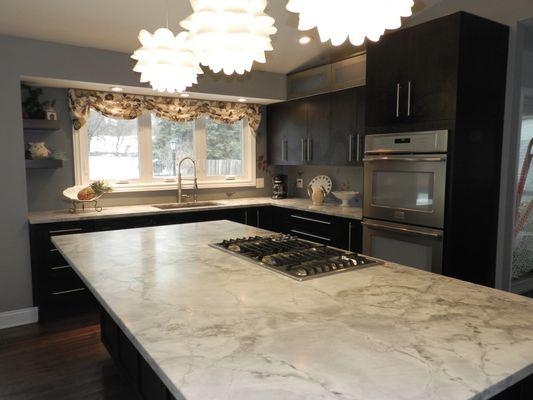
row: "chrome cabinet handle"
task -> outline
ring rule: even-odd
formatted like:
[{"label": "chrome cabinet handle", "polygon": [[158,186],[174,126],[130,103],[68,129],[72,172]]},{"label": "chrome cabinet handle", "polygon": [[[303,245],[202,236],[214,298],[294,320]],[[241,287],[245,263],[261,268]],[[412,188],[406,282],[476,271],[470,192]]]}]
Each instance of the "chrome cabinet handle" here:
[{"label": "chrome cabinet handle", "polygon": [[257,220],[256,221],[258,229],[260,226],[260,212],[261,211],[257,210],[256,211]]},{"label": "chrome cabinet handle", "polygon": [[53,230],[49,231],[49,234],[54,235],[52,234],[66,233],[79,232],[83,230],[82,228],[71,228],[71,229]]},{"label": "chrome cabinet handle", "polygon": [[396,118],[399,118],[400,114],[400,89],[401,91],[400,83],[397,83],[396,88]]},{"label": "chrome cabinet handle", "polygon": [[75,289],[56,292],[53,292],[52,295],[54,296],[66,294],[77,292],[85,291],[85,288],[79,288]]},{"label": "chrome cabinet handle", "polygon": [[288,149],[288,144],[287,140],[282,140],[282,161],[287,161],[288,159],[288,154],[287,147]]},{"label": "chrome cabinet handle", "polygon": [[359,162],[361,161],[361,141],[362,137],[361,134],[357,134],[356,139],[357,140],[356,145],[356,161]]},{"label": "chrome cabinet handle", "polygon": [[330,242],[333,241],[329,238],[328,238],[312,234],[293,229],[290,230],[290,231],[297,234],[314,238]]},{"label": "chrome cabinet handle", "polygon": [[55,271],[56,270],[60,270],[67,269],[71,268],[70,265],[67,265],[65,266],[51,267],[50,269]]},{"label": "chrome cabinet handle", "polygon": [[302,138],[301,141],[301,157],[302,161],[306,161],[305,142],[306,143],[305,139]]},{"label": "chrome cabinet handle", "polygon": [[354,136],[352,133],[348,138],[349,144],[348,157],[348,161],[351,162],[353,161],[353,142]]},{"label": "chrome cabinet handle", "polygon": [[245,225],[248,225],[248,211],[245,211]]},{"label": "chrome cabinet handle", "polygon": [[312,139],[307,138],[307,161],[311,161],[312,159],[312,149],[313,151],[312,143],[313,145]]},{"label": "chrome cabinet handle", "polygon": [[384,230],[403,233],[429,237],[439,239],[443,237],[443,234],[430,232],[414,229],[396,227],[363,221],[360,223],[364,226],[368,226],[369,228],[373,228],[379,230]]},{"label": "chrome cabinet handle", "polygon": [[412,83],[410,80],[408,83],[408,92],[407,109],[407,116],[411,116],[411,97],[412,87]]},{"label": "chrome cabinet handle", "polygon": [[328,225],[329,225],[333,224],[331,222],[315,219],[314,219],[293,214],[289,217],[302,220],[312,222]]},{"label": "chrome cabinet handle", "polygon": [[362,160],[365,162],[388,161],[398,161],[419,162],[440,162],[445,161],[448,159],[445,157],[392,157],[388,157],[366,157]]}]

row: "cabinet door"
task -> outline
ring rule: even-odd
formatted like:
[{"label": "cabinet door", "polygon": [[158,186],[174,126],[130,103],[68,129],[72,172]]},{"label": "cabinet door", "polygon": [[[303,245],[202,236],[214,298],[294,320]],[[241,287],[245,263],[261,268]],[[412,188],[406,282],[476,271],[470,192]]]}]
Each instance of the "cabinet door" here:
[{"label": "cabinet door", "polygon": [[288,165],[288,112],[288,108],[285,103],[277,103],[268,106],[267,111],[267,136],[268,160],[269,164],[280,165]]},{"label": "cabinet door", "polygon": [[396,32],[383,36],[378,43],[369,43],[367,50],[366,101],[366,126],[371,127],[379,127],[392,125],[401,121],[405,114],[405,105],[406,89],[403,84],[407,74],[408,62],[409,32],[405,30]]},{"label": "cabinet door", "polygon": [[308,164],[317,165],[327,165],[331,163],[330,159],[333,152],[330,131],[331,110],[330,103],[331,96],[329,93],[311,97],[307,99],[307,133],[308,137],[305,140],[305,151],[304,158]]},{"label": "cabinet door", "polygon": [[454,118],[456,109],[458,68],[459,40],[459,30],[460,16],[457,14],[419,25],[409,29],[409,66],[405,84],[407,92],[407,98],[402,98],[405,102],[405,113],[409,123],[416,123],[432,121],[450,120]]},{"label": "cabinet door", "polygon": [[359,87],[331,93],[331,130],[330,147],[331,149],[329,161],[329,165],[356,165],[360,164],[362,160],[364,128],[365,96],[365,87]]},{"label": "cabinet door", "polygon": [[288,165],[301,165],[306,163],[308,130],[307,119],[307,110],[308,106],[305,98],[284,103],[286,110],[287,136],[288,144]]}]

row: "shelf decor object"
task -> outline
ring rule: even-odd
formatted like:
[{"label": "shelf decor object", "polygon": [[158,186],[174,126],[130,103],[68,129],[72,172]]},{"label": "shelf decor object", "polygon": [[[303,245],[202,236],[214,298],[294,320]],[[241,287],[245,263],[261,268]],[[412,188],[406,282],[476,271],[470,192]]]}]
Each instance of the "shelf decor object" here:
[{"label": "shelf decor object", "polygon": [[401,17],[407,17],[412,15],[413,0],[357,0],[332,0],[328,1],[304,0],[289,0],[286,7],[288,11],[299,14],[299,30],[304,31],[317,27],[321,42],[331,40],[332,46],[339,46],[348,38],[353,45],[359,46],[364,43],[365,37],[376,43],[387,29],[398,29],[401,25]]},{"label": "shelf decor object", "polygon": [[73,186],[68,188],[63,191],[63,196],[72,204],[68,211],[71,213],[75,213],[81,209],[81,211],[85,211],[85,206],[91,203],[95,212],[101,212],[103,208],[98,205],[98,201],[104,194],[112,191],[106,181],[94,181],[90,186],[81,185]]},{"label": "shelf decor object", "polygon": [[158,28],[153,35],[144,29],[140,31],[138,38],[142,45],[140,49],[136,50],[131,57],[138,61],[132,70],[141,73],[140,82],[149,82],[152,88],[160,92],[167,92],[172,93],[185,91],[189,87],[197,83],[197,75],[204,73],[200,67],[198,58],[192,50],[189,42],[187,32],[182,32],[175,36],[168,28]]},{"label": "shelf decor object", "polygon": [[201,64],[207,66],[215,73],[223,71],[226,75],[243,74],[250,71],[254,62],[265,63],[265,52],[273,50],[270,35],[276,34],[275,20],[264,12],[267,2],[266,0],[234,0],[230,1],[210,0],[190,0],[194,12],[179,24],[189,32],[192,48],[200,58]]}]

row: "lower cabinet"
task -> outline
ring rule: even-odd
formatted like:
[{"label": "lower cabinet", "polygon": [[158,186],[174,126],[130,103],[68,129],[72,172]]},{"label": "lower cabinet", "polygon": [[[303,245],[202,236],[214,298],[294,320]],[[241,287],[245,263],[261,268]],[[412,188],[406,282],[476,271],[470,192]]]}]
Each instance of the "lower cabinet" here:
[{"label": "lower cabinet", "polygon": [[133,388],[135,388],[141,399],[148,400],[173,400],[175,398],[168,390],[161,380],[128,338],[108,313],[104,310],[100,308],[101,340],[108,351],[115,364],[122,374]]},{"label": "lower cabinet", "polygon": [[323,214],[293,210],[284,208],[273,207],[271,218],[273,222],[272,230],[281,232],[297,236],[303,239],[347,250],[355,252],[362,252],[362,229],[360,221],[336,217]]},{"label": "lower cabinet", "polygon": [[291,210],[279,207],[265,206],[180,213],[161,213],[148,216],[105,218],[82,221],[30,225],[31,257],[34,305],[39,307],[39,318],[42,320],[82,311],[95,309],[96,301],[88,289],[51,242],[51,236],[115,230],[219,220],[228,220],[272,231],[295,235],[304,239],[356,252],[361,252],[362,242],[362,233],[360,221],[307,212]]}]

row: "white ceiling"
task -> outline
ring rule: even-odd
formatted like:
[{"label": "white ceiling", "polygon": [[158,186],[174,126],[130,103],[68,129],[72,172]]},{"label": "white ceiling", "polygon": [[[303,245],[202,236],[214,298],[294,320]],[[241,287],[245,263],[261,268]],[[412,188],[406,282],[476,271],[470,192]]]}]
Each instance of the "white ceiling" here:
[{"label": "white ceiling", "polygon": [[[154,30],[165,25],[166,0],[42,0],[0,0],[0,34],[31,38],[61,43],[130,53],[139,47],[136,37],[140,29]],[[297,42],[302,33],[297,30],[298,17],[285,10],[286,0],[270,0],[266,11],[276,20],[277,34],[273,36],[274,51],[267,53],[267,64],[254,64],[254,69],[278,73],[287,73],[310,65],[323,63],[353,53],[358,50],[347,44],[334,49],[329,43],[321,45],[315,29],[306,33],[315,39],[304,47]],[[168,0],[170,28],[176,32],[180,29],[178,22],[188,16],[192,11],[188,0]],[[415,0],[417,12],[442,0]]]}]

